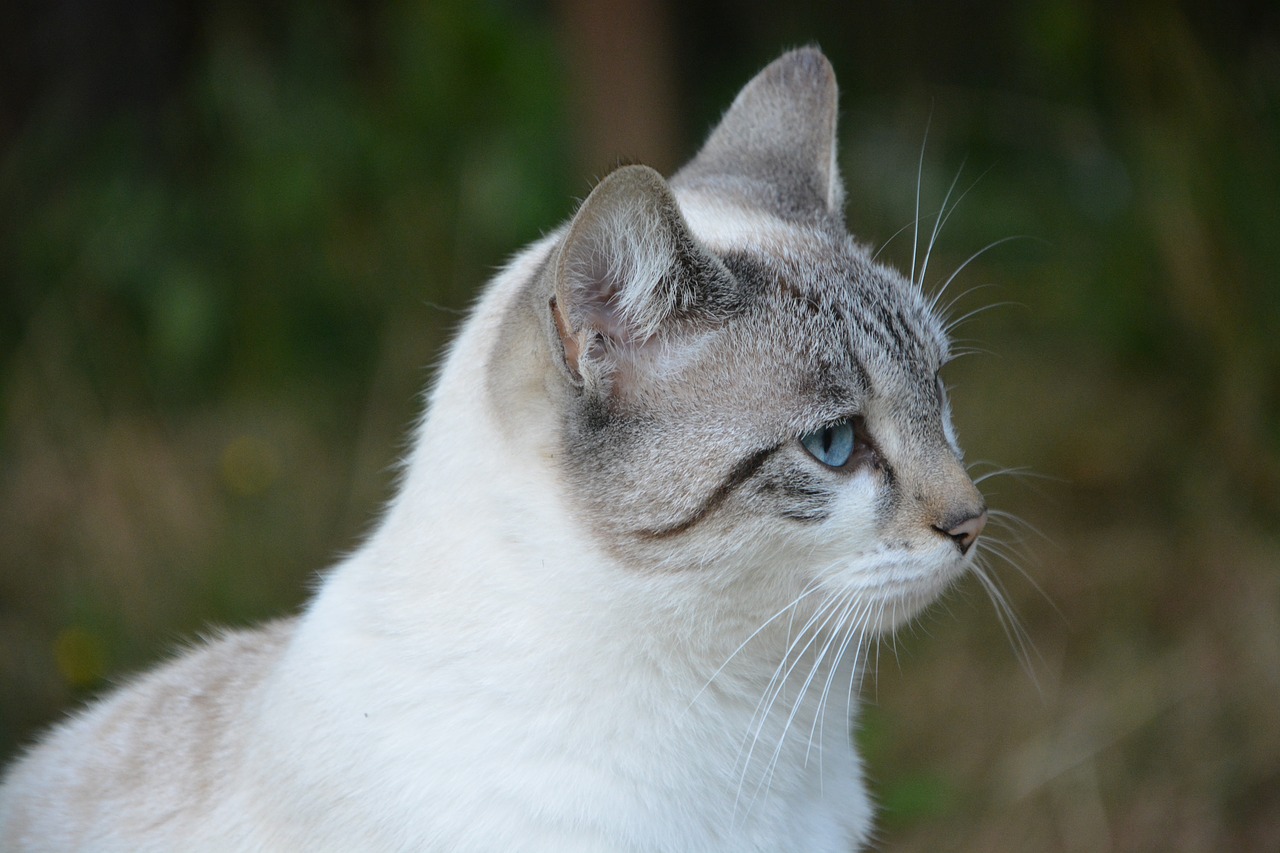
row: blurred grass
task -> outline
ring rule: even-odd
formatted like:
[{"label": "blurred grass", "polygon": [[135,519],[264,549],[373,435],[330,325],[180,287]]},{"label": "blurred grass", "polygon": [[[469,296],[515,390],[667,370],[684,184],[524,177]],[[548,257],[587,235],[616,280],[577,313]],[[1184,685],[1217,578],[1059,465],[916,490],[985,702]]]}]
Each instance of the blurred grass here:
[{"label": "blurred grass", "polygon": [[[1035,477],[996,477],[983,484],[992,504],[1027,520],[995,535],[1018,555],[994,566],[1034,647],[1026,675],[981,587],[972,580],[882,650],[860,737],[881,805],[884,850],[1278,850],[1280,842],[1280,368],[1280,39],[1271,5],[1048,1],[931,7],[865,4],[817,9],[705,1],[667,6],[685,157],[746,77],[786,46],[819,39],[841,78],[843,157],[852,229],[878,246],[912,219],[921,142],[923,210],[936,211],[954,177],[964,194],[931,256],[929,286],[937,287],[973,253],[1008,236],[957,276],[955,316],[998,302],[956,332],[981,350],[948,368],[959,427],[971,459],[1030,468]],[[573,160],[580,124],[564,95],[576,54],[554,9],[536,3],[451,1],[358,7],[331,1],[260,9],[231,1],[202,5],[188,62],[164,96],[81,117],[74,96],[49,92],[4,141],[0,171],[0,756],[74,702],[210,624],[243,624],[298,606],[317,571],[357,542],[382,502],[431,363],[463,307],[502,258],[566,216],[601,164]],[[891,240],[882,255],[904,269],[912,258],[909,232]],[[623,99],[627,80],[599,81]]]}]

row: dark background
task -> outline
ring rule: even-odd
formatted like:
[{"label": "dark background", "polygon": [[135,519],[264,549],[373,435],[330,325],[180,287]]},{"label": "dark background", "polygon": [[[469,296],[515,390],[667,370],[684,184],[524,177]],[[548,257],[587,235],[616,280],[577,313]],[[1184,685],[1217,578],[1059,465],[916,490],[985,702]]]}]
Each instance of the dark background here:
[{"label": "dark background", "polygon": [[820,42],[842,81],[842,158],[851,228],[901,268],[911,265],[911,223],[922,143],[922,212],[932,217],[955,178],[959,201],[931,256],[929,289],[993,242],[952,284],[955,317],[986,306],[957,332],[977,353],[948,368],[958,425],[977,474],[1004,465],[1027,470],[983,482],[991,505],[1012,514],[988,541],[990,558],[1032,648],[1021,654],[973,577],[882,650],[861,733],[887,850],[1199,851],[1280,849],[1280,139],[1280,38],[1275,4],[1063,0],[805,5],[717,0],[287,2],[119,0],[18,0],[0,9],[0,759],[80,700],[213,624],[244,624],[299,607],[318,570],[357,544],[384,500],[432,364],[463,309],[500,262],[562,219],[619,157],[670,170],[688,156],[743,82],[786,47]]}]

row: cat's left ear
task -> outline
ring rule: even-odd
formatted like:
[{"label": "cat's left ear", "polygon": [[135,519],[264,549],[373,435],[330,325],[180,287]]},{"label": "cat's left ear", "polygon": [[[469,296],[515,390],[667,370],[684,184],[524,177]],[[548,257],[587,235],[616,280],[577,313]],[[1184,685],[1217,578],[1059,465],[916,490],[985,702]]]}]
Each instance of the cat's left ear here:
[{"label": "cat's left ear", "polygon": [[638,380],[642,361],[660,343],[671,347],[676,336],[668,327],[731,311],[736,289],[733,278],[720,261],[701,248],[692,237],[665,180],[653,169],[639,165],[622,167],[609,175],[594,188],[575,216],[553,262],[555,279],[549,308],[565,371],[572,383],[605,396],[620,392],[628,381]]},{"label": "cat's left ear", "polygon": [[838,107],[838,88],[831,64],[817,47],[808,47],[788,52],[764,68],[740,92],[696,157],[673,177],[672,184],[737,199],[789,220],[807,220],[817,216],[843,215],[844,193],[837,166],[836,128]]}]

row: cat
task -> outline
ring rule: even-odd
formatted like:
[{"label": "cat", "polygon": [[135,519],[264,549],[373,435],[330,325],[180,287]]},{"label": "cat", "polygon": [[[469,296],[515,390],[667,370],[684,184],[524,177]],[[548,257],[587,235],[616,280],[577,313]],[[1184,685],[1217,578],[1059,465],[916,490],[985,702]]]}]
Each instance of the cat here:
[{"label": "cat", "polygon": [[10,768],[0,793],[0,847],[6,850],[175,851],[852,851],[868,843],[874,815],[852,739],[857,689],[871,643],[917,613],[971,565],[987,508],[962,463],[939,370],[949,357],[944,325],[916,283],[874,260],[846,231],[836,156],[837,87],[829,61],[814,47],[783,54],[743,88],[695,158],[668,181],[644,165],[623,165],[597,183],[569,223],[519,254],[488,286],[461,329],[434,384],[396,495],[363,546],[329,572],[299,617],[216,637],[143,675],[58,726]]}]

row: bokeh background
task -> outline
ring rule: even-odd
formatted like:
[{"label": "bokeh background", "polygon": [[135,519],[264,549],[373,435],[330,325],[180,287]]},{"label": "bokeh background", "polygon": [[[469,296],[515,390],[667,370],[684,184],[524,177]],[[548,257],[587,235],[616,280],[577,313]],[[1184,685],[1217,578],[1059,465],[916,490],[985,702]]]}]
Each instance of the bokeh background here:
[{"label": "bokeh background", "polygon": [[18,0],[0,6],[0,761],[67,709],[212,624],[240,625],[298,608],[320,569],[357,544],[377,514],[439,350],[486,278],[510,253],[559,222],[620,157],[671,170],[690,154],[740,85],[784,48],[817,41],[842,81],[841,134],[852,230],[907,268],[918,175],[926,230],[955,182],[927,278],[932,289],[991,243],[951,284],[965,344],[981,350],[948,368],[959,429],[979,473],[1014,467],[982,484],[993,506],[1009,513],[990,559],[1020,624],[1011,641],[984,589],[972,577],[882,651],[860,735],[882,809],[880,845],[890,851],[1280,851],[1280,16],[1274,3],[1066,0],[797,4],[716,0],[295,0]]}]

